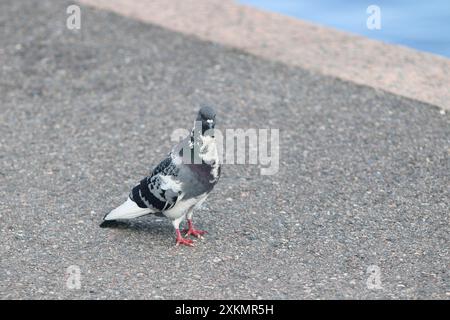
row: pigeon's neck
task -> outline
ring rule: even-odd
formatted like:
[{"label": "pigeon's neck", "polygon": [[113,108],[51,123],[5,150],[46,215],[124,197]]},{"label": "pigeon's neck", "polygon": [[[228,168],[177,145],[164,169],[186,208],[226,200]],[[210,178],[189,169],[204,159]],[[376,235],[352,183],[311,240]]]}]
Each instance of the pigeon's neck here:
[{"label": "pigeon's neck", "polygon": [[190,144],[191,150],[194,146],[198,146],[199,154],[202,159],[204,154],[208,159],[210,157],[205,155],[208,153],[214,152],[216,152],[216,141],[214,136],[208,135],[203,135],[200,131],[196,131],[195,128],[191,131],[190,138]]},{"label": "pigeon's neck", "polygon": [[202,132],[195,129],[197,128],[193,128],[190,134],[190,140],[191,144],[192,144],[196,143],[201,145],[204,140],[206,136],[201,133]]},{"label": "pigeon's neck", "polygon": [[190,140],[191,158],[196,153],[201,160],[203,165],[206,165],[209,171],[212,176],[210,183],[214,183],[218,180],[220,173],[220,166],[216,141],[215,137],[210,135],[204,135],[197,131],[196,133],[195,128],[191,132],[190,136]]}]

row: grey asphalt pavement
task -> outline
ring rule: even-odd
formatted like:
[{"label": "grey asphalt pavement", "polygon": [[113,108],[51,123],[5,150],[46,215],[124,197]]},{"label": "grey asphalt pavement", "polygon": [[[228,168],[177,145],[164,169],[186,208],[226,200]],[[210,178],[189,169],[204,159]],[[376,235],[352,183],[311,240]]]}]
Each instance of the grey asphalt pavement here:
[{"label": "grey asphalt pavement", "polygon": [[[449,248],[450,117],[437,107],[252,56],[243,52],[83,6],[81,31],[72,31],[65,28],[67,1],[5,1],[0,3],[0,299],[28,299],[120,299],[219,298],[280,299],[367,298],[450,299]],[[280,128],[280,167],[277,175],[262,176],[257,165],[224,165],[222,178],[202,210],[193,216],[198,226],[210,233],[193,248],[175,246],[172,224],[162,217],[143,217],[115,230],[98,228],[104,214],[124,201],[129,191],[171,148],[170,134],[177,128],[190,128],[199,103],[212,103],[218,111],[218,128]],[[67,267],[77,265],[81,273],[81,289],[67,288]],[[369,270],[379,270],[379,286],[368,286]]]}]

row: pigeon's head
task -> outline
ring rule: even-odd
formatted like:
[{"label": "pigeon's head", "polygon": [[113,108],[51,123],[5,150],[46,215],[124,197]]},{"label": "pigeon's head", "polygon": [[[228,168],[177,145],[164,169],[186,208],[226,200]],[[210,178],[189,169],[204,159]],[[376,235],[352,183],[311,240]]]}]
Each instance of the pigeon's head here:
[{"label": "pigeon's head", "polygon": [[208,106],[203,106],[199,111],[196,121],[198,121],[202,123],[202,133],[203,135],[206,131],[214,129],[216,122],[215,118],[216,116],[214,109]]}]

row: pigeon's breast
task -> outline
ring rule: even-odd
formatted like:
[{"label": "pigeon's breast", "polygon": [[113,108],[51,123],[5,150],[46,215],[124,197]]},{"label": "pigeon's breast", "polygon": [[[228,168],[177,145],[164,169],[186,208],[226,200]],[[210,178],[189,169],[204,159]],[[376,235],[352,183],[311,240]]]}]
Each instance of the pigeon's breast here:
[{"label": "pigeon's breast", "polygon": [[210,192],[213,188],[217,181],[217,179],[213,174],[214,169],[212,165],[205,163],[200,164],[190,164],[185,166],[185,170],[181,173],[183,176],[183,189],[185,194],[185,198],[196,197],[202,194]]}]

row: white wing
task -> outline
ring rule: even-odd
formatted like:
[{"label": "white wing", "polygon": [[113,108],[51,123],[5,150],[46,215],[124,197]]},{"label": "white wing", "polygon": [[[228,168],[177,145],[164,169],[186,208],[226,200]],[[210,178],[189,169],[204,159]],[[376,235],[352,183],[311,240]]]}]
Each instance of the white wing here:
[{"label": "white wing", "polygon": [[152,212],[149,208],[141,208],[133,201],[129,198],[128,197],[127,201],[115,209],[111,211],[108,215],[105,216],[104,220],[126,219],[130,219],[142,216],[148,214]]}]

